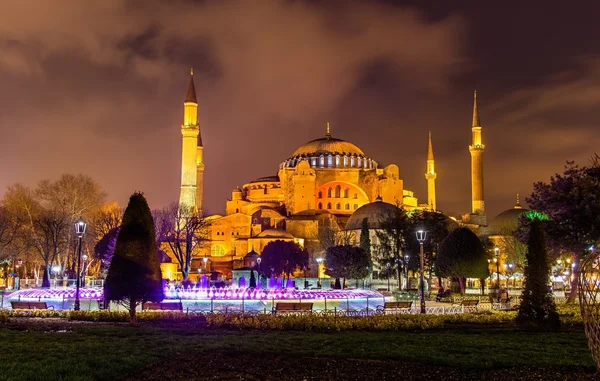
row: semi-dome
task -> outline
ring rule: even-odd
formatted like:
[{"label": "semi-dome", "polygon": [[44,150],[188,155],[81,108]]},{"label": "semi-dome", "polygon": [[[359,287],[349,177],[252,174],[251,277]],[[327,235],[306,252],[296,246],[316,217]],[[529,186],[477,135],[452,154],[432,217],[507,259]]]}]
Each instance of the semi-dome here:
[{"label": "semi-dome", "polygon": [[258,238],[272,238],[289,239],[293,239],[294,237],[289,233],[287,231],[275,229],[267,229],[265,230],[264,230],[255,237]]},{"label": "semi-dome", "polygon": [[381,221],[391,214],[396,213],[399,209],[398,207],[392,204],[384,202],[379,197],[376,201],[364,205],[359,208],[351,215],[346,224],[345,230],[360,230],[362,227],[362,221],[367,218],[369,229],[381,229]]}]

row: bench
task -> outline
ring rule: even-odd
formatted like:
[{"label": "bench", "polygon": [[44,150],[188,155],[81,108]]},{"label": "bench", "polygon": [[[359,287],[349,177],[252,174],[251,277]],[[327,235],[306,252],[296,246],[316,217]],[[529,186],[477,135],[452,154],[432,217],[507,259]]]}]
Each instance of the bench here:
[{"label": "bench", "polygon": [[413,301],[398,301],[396,302],[385,302],[383,306],[377,306],[377,312],[385,314],[389,312],[394,313],[409,313],[412,306]]},{"label": "bench", "polygon": [[183,311],[183,307],[181,302],[163,302],[159,303],[153,302],[144,302],[142,308],[145,311]]},{"label": "bench", "polygon": [[479,299],[467,299],[466,300],[462,300],[460,304],[465,309],[463,310],[471,312],[473,311],[477,312],[478,310]]},{"label": "bench", "polygon": [[312,313],[313,303],[294,303],[287,302],[283,303],[277,303],[273,309],[273,314],[280,313]]},{"label": "bench", "polygon": [[52,305],[49,308],[46,302],[36,301],[11,301],[11,305],[13,310],[21,309],[25,310],[42,310],[53,309]]}]

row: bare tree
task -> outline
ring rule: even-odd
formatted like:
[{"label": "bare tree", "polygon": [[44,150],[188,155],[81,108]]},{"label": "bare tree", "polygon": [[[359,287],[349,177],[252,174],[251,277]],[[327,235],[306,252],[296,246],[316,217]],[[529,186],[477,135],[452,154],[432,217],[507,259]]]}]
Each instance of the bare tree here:
[{"label": "bare tree", "polygon": [[123,210],[116,202],[111,202],[103,205],[91,214],[89,224],[93,231],[96,241],[98,241],[112,230],[121,226]]},{"label": "bare tree", "polygon": [[[92,215],[98,211],[102,205],[106,196],[99,185],[89,176],[81,174],[76,175],[68,174],[63,174],[57,181],[45,180],[40,181],[35,191],[35,197],[44,208],[55,212],[67,217],[68,223],[72,226],[77,219],[81,217],[90,222]],[[65,232],[68,245],[60,259],[62,261],[65,268],[70,267],[73,272],[75,270],[77,247],[77,241],[74,237],[74,229],[67,229]]]},{"label": "bare tree", "polygon": [[204,217],[185,205],[180,205],[177,203],[172,203],[156,214],[157,225],[155,225],[159,236],[159,240],[167,244],[172,254],[178,262],[181,270],[183,281],[187,281],[189,276],[193,259],[199,257],[199,253],[202,247],[208,239],[208,222]]},{"label": "bare tree", "polygon": [[40,214],[33,219],[33,229],[31,237],[33,248],[37,251],[44,262],[45,266],[45,270],[43,280],[42,287],[49,287],[50,272],[53,264],[61,252],[66,249],[68,242],[66,239],[67,233],[71,225],[69,224],[68,217],[61,212],[48,210],[43,210]]}]

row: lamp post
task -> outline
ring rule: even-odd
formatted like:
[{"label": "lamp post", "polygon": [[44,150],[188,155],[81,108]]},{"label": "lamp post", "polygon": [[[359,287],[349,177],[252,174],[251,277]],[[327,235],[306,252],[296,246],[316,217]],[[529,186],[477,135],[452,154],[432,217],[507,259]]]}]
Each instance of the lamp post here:
[{"label": "lamp post", "polygon": [[408,273],[408,267],[409,255],[405,255],[404,258],[404,265],[406,284],[406,290],[408,291],[409,286]]},{"label": "lamp post", "polygon": [[388,293],[390,290],[390,271],[391,263],[387,262],[389,263],[386,263],[386,267],[387,271],[386,270],[387,276],[387,284],[388,282],[387,289]]},{"label": "lamp post", "polygon": [[77,268],[76,275],[77,273],[76,286],[76,290],[74,310],[78,311],[80,308],[79,292],[80,286],[80,269],[81,261],[82,239],[84,234],[87,226],[84,220],[80,217],[78,221],[75,222],[75,231],[78,237],[78,245],[77,264]]},{"label": "lamp post", "polygon": [[322,288],[321,277],[320,278],[321,272],[321,263],[323,262],[323,258],[322,257],[318,257],[317,259],[316,257],[316,261],[318,265],[317,270],[318,281],[318,285]]},{"label": "lamp post", "polygon": [[420,283],[419,287],[420,293],[420,301],[421,313],[424,314],[426,313],[425,305],[424,292],[424,243],[426,239],[426,231],[420,230],[416,232],[417,241],[418,241],[420,245]]},{"label": "lamp post", "polygon": [[497,292],[499,292],[500,287],[499,268],[499,255],[500,249],[497,247],[494,249],[495,253],[494,261],[496,265],[497,281]]},{"label": "lamp post", "polygon": [[82,258],[83,260],[82,278],[82,283],[84,288],[86,284],[87,266],[88,254],[83,254]]}]

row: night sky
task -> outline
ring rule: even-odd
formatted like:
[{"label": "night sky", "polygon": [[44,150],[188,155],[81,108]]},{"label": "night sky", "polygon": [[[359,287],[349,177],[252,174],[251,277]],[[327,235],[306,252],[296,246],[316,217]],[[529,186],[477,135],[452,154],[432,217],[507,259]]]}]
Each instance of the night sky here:
[{"label": "night sky", "polygon": [[515,193],[530,194],[533,181],[546,180],[570,159],[586,165],[593,152],[599,152],[600,90],[600,3],[580,1],[576,5],[549,1],[506,2],[394,1],[335,2],[299,1],[95,1],[92,5],[80,0],[19,0],[0,3],[0,191],[16,181],[32,185],[45,178],[56,179],[61,173],[85,173],[101,184],[111,198],[124,205],[132,191],[144,191],[154,209],[179,198],[182,106],[190,67],[194,67],[205,156],[205,205],[212,213],[222,213],[231,189],[259,177],[276,174],[278,167],[301,143],[324,136],[326,122],[331,122],[332,136],[351,141],[383,165],[398,163],[406,189],[414,190],[423,203],[426,199],[425,166],[428,130],[432,131],[436,163],[438,208],[449,213],[470,212],[470,135],[473,89],[477,89],[486,152],[484,158],[485,199],[489,216],[514,206]]}]

